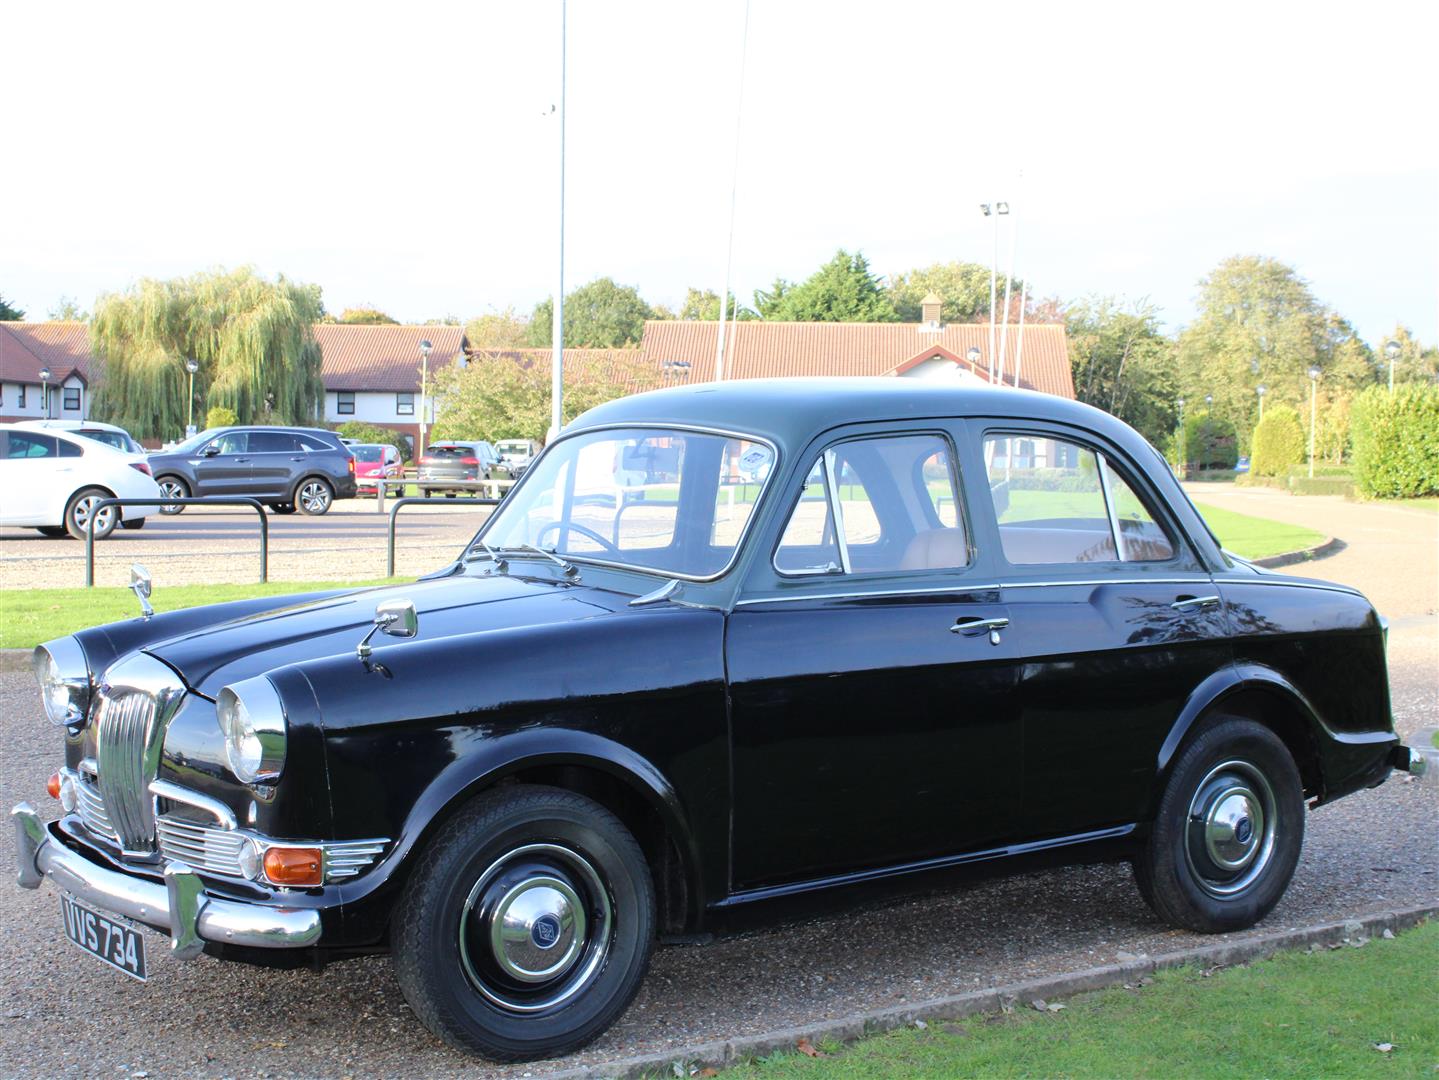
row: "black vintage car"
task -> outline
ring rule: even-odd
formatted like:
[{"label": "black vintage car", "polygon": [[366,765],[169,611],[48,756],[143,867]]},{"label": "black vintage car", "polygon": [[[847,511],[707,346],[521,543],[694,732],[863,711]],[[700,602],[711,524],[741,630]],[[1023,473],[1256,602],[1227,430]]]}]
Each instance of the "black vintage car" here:
[{"label": "black vintage car", "polygon": [[17,806],[20,884],[60,886],[68,936],[131,974],[144,974],[144,937],[131,923],[168,933],[174,955],[301,965],[388,949],[414,1012],[449,1044],[507,1060],[563,1053],[601,1034],[634,996],[655,942],[853,896],[857,889],[1068,861],[1130,860],[1143,895],[1166,922],[1206,933],[1246,927],[1265,917],[1286,890],[1300,852],[1306,808],[1382,783],[1394,767],[1418,771],[1423,758],[1399,744],[1390,717],[1383,622],[1363,596],[1340,585],[1265,572],[1223,552],[1156,452],[1122,422],[1081,404],[1029,392],[878,379],[739,382],[642,394],[589,411],[550,445],[458,559],[414,585],[231,603],[97,627],[36,650],[46,710],[63,729],[65,764],[50,781],[63,811],[56,822]]}]

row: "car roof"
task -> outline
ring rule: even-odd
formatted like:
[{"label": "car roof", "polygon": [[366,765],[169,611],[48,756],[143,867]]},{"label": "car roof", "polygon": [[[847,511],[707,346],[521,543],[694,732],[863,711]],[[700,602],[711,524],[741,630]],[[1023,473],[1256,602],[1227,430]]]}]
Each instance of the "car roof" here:
[{"label": "car roof", "polygon": [[809,377],[739,380],[672,387],[617,399],[588,410],[565,428],[566,435],[593,427],[619,425],[680,425],[756,434],[788,447],[803,445],[818,433],[845,424],[899,419],[997,417],[1051,421],[1095,431],[1127,444],[1138,436],[1126,425],[1095,407],[1036,391],[998,387],[982,383],[940,383],[914,378],[878,376],[874,377]]},{"label": "car roof", "polygon": [[13,426],[34,429],[47,429],[59,431],[66,431],[101,430],[129,435],[127,430],[119,426],[103,422],[88,420],[82,421],[58,419],[39,419],[14,422]]}]

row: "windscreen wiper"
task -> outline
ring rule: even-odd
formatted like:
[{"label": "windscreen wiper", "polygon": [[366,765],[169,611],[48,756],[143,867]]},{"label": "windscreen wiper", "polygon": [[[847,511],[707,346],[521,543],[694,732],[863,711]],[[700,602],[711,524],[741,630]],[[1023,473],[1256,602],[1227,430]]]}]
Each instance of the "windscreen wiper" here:
[{"label": "windscreen wiper", "polygon": [[554,551],[548,550],[531,543],[520,543],[500,550],[509,553],[534,553],[559,565],[566,577],[578,580],[579,570],[575,565],[558,556]]},{"label": "windscreen wiper", "polygon": [[489,558],[494,564],[494,568],[500,572],[505,572],[507,565],[507,560],[498,552],[480,539],[476,539],[461,559],[466,563],[482,558]]}]

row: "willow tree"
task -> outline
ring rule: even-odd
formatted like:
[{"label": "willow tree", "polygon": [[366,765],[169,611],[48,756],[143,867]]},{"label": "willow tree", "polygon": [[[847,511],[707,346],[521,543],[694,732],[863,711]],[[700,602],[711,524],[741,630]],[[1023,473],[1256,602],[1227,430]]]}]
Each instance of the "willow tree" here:
[{"label": "willow tree", "polygon": [[187,358],[197,361],[195,411],[202,416],[212,405],[233,408],[241,422],[314,422],[323,399],[320,350],[311,328],[323,313],[319,287],[292,282],[282,276],[272,282],[248,267],[162,281],[145,278],[125,293],[101,296],[90,324],[91,349],[102,365],[96,397],[96,412],[140,437],[163,438],[182,430],[189,416]]}]

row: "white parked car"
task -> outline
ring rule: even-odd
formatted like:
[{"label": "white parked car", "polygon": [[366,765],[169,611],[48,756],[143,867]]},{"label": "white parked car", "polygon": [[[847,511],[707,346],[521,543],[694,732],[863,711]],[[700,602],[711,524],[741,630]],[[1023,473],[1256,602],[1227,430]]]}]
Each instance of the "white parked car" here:
[{"label": "white parked car", "polygon": [[15,422],[18,427],[64,431],[72,434],[81,435],[104,444],[129,455],[136,460],[144,460],[147,451],[125,429],[116,425],[90,420],[83,421],[50,419]]},{"label": "white parked car", "polygon": [[[107,498],[161,498],[160,492],[144,460],[79,434],[21,424],[0,424],[0,525],[34,527],[47,536],[85,538],[88,521],[97,504]],[[93,531],[97,539],[108,536],[118,523],[127,528],[141,528],[146,517],[158,511],[158,507],[107,507],[98,511]]]}]

